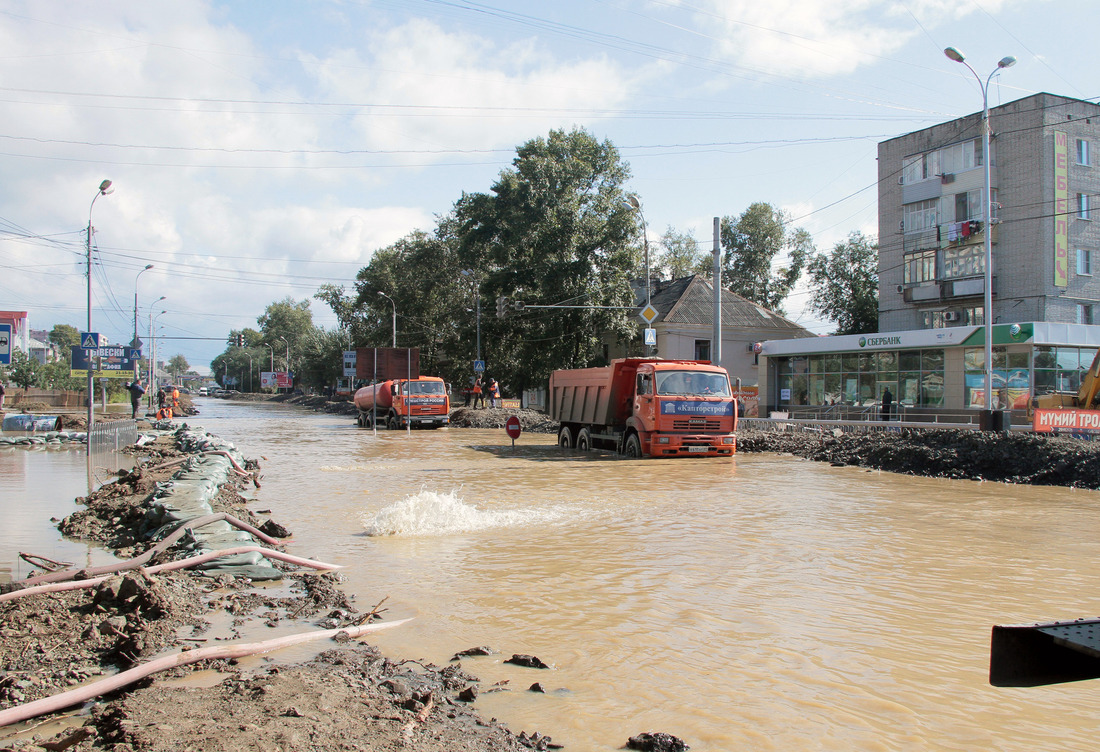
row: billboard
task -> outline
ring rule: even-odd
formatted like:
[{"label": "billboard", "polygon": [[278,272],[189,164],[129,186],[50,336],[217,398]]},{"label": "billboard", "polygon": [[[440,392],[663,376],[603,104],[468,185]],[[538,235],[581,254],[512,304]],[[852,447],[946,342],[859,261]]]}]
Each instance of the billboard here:
[{"label": "billboard", "polygon": [[358,348],[356,352],[355,375],[357,380],[372,382],[376,375],[378,381],[407,378],[411,371],[411,379],[419,378],[419,348]]},{"label": "billboard", "polygon": [[86,349],[79,346],[71,346],[71,363],[70,376],[76,378],[85,378],[90,375],[101,378],[117,378],[134,380],[137,366],[142,357],[141,350],[123,346],[107,346],[92,350]]},{"label": "billboard", "polygon": [[261,372],[260,377],[260,384],[261,388],[291,388],[293,384],[293,374],[286,372]]}]

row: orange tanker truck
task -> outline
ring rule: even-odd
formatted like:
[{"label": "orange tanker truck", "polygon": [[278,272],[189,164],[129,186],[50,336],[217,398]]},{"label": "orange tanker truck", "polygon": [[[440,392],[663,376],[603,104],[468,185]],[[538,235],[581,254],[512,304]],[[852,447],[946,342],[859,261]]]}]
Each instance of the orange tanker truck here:
[{"label": "orange tanker truck", "polygon": [[637,457],[733,456],[736,446],[736,409],[727,371],[704,361],[628,358],[615,360],[606,367],[554,371],[549,381],[550,416],[559,422],[558,442],[560,447],[586,450],[604,448]]},{"label": "orange tanker truck", "polygon": [[393,379],[362,387],[356,391],[353,400],[358,410],[357,423],[360,427],[372,427],[377,422],[379,426],[394,429],[410,427],[437,428],[449,424],[449,399],[444,381],[437,377],[420,376],[414,379]]}]

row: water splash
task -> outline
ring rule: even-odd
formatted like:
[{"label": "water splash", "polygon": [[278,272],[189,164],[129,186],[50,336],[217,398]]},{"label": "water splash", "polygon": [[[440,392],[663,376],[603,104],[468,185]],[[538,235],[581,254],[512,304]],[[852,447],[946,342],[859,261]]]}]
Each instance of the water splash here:
[{"label": "water splash", "polygon": [[526,525],[536,522],[547,522],[561,517],[564,513],[545,510],[516,510],[484,511],[464,502],[455,491],[440,493],[421,489],[418,493],[384,508],[373,515],[365,514],[361,517],[367,536],[405,536],[416,537],[471,532],[494,528]]}]

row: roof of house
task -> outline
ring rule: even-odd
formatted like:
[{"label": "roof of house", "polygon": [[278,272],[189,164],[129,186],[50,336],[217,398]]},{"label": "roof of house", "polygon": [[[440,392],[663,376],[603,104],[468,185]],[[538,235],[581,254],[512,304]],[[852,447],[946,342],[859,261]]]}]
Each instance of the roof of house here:
[{"label": "roof of house", "polygon": [[[660,314],[654,321],[668,324],[713,325],[713,288],[710,281],[698,274],[666,282],[659,282],[652,285],[650,290],[651,302]],[[722,289],[722,327],[750,330],[772,330],[779,338],[817,336],[804,327],[731,291]],[[644,305],[646,296],[645,286],[642,282],[636,289],[639,305]]]}]

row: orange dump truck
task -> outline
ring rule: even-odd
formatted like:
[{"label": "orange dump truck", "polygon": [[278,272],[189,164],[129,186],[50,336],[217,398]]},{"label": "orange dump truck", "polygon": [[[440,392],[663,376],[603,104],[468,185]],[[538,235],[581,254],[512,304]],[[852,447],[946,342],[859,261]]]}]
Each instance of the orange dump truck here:
[{"label": "orange dump truck", "polygon": [[551,375],[549,387],[549,415],[559,422],[558,442],[561,447],[584,450],[607,448],[634,457],[732,456],[736,448],[736,409],[727,371],[704,361],[627,358],[615,360],[607,367],[559,370]]},{"label": "orange dump truck", "polygon": [[415,379],[393,379],[362,387],[356,391],[353,399],[358,411],[357,422],[360,427],[372,427],[377,419],[378,425],[394,429],[413,427],[436,428],[449,424],[449,400],[445,384],[441,378],[421,376]]}]

